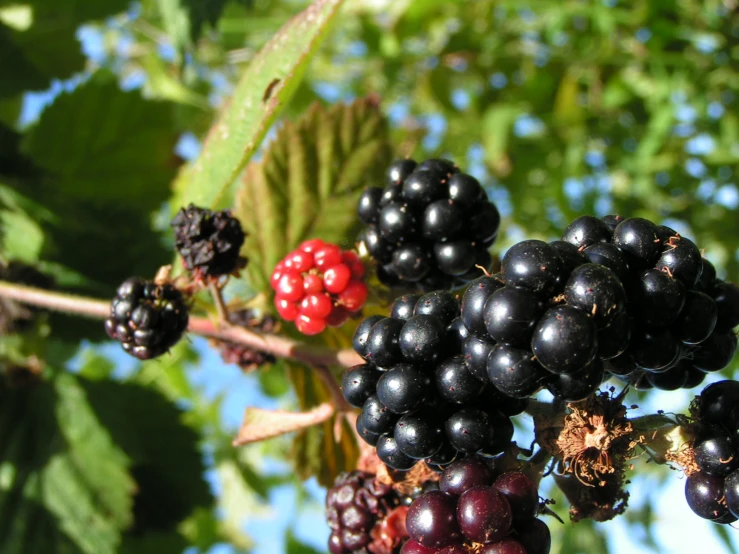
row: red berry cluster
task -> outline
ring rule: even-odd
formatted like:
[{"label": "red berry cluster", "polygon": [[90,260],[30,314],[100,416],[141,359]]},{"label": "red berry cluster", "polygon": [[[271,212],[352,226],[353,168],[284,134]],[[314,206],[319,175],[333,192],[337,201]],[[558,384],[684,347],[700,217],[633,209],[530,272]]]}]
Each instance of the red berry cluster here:
[{"label": "red berry cluster", "polygon": [[319,239],[312,239],[302,243],[296,250],[290,253],[277,264],[271,278],[271,286],[276,292],[275,305],[279,314],[284,320],[293,321],[300,332],[307,335],[313,335],[321,332],[328,326],[340,326],[355,312],[362,308],[368,295],[367,285],[362,281],[365,274],[364,264],[354,251],[342,251],[339,246],[325,242]]}]

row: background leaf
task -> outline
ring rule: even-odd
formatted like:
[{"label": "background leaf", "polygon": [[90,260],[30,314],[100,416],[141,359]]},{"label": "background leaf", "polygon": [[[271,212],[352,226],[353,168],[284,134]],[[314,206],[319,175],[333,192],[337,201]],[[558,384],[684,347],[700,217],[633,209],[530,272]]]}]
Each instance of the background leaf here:
[{"label": "background leaf", "polygon": [[343,0],[316,0],[303,12],[286,23],[252,62],[242,76],[228,103],[211,129],[205,141],[202,152],[190,171],[182,204],[194,203],[201,206],[212,206],[227,200],[222,197],[226,188],[233,183],[239,173],[256,149],[280,110],[289,99],[306,69],[308,60],[316,52]]},{"label": "background leaf", "polygon": [[383,184],[384,168],[391,158],[386,121],[374,99],[362,99],[348,105],[341,104],[326,108],[316,104],[296,122],[284,124],[260,161],[249,165],[237,197],[235,212],[248,234],[243,251],[251,259],[246,271],[254,289],[267,292],[269,277],[278,261],[303,240],[315,237],[349,248],[353,247],[359,225],[354,212],[358,195],[365,186]]}]

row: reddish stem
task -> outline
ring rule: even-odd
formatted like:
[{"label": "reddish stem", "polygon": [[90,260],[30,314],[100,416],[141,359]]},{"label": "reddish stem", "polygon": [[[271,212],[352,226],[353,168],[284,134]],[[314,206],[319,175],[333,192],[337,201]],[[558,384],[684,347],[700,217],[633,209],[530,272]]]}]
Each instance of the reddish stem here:
[{"label": "reddish stem", "polygon": [[[188,328],[189,332],[199,335],[233,342],[272,354],[277,357],[292,359],[318,366],[339,365],[347,368],[364,362],[352,349],[335,350],[325,347],[310,345],[280,336],[255,332],[241,327],[233,326],[224,321],[217,323],[205,318],[191,317]],[[98,319],[106,319],[110,314],[110,302],[74,295],[44,290],[8,282],[0,281],[0,296],[25,304],[62,312]]]}]

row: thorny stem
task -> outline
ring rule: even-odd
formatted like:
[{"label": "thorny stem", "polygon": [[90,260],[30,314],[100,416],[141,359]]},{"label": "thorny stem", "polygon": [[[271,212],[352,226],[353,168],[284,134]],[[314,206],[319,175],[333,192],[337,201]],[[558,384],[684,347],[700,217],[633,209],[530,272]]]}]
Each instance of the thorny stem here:
[{"label": "thorny stem", "polygon": [[[362,359],[351,349],[336,350],[325,347],[310,345],[281,336],[260,333],[244,328],[231,325],[226,321],[215,323],[209,319],[191,317],[188,328],[189,332],[206,337],[229,341],[272,354],[277,357],[296,360],[315,366],[329,366],[336,365],[347,367],[363,363]],[[56,292],[0,281],[0,296],[25,304],[95,319],[104,319],[110,315],[110,302],[69,294]]]}]

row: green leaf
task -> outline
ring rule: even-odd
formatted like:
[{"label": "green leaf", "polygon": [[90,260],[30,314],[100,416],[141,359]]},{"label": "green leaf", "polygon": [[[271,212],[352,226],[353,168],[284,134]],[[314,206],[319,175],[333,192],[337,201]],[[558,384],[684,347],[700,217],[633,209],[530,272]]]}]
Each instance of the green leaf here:
[{"label": "green leaf", "polygon": [[132,497],[134,484],[127,471],[128,460],[96,418],[76,377],[60,372],[51,383],[42,383],[29,388],[12,390],[0,382],[0,441],[0,479],[4,483],[0,493],[0,551],[34,554],[56,553],[75,554],[116,554],[122,532],[132,521]]},{"label": "green leaf", "polygon": [[265,153],[262,162],[248,165],[241,190],[238,194],[235,212],[248,234],[243,251],[251,259],[246,272],[255,290],[267,291],[270,275],[278,261],[305,239],[315,237],[349,248],[353,246],[358,229],[356,203],[358,195],[365,186],[383,183],[384,169],[391,155],[386,121],[374,100],[363,99],[348,105],[339,104],[327,109],[316,104],[297,123],[285,123]]},{"label": "green leaf", "polygon": [[103,380],[99,381],[83,380],[82,384],[88,394],[88,398],[99,419],[108,430],[116,443],[131,458],[132,472],[138,488],[134,508],[135,520],[131,529],[136,535],[148,532],[172,530],[197,508],[211,506],[212,498],[209,488],[203,477],[205,468],[198,445],[199,438],[197,433],[183,423],[183,412],[157,391],[140,385]]},{"label": "green leaf", "polygon": [[22,192],[45,206],[57,218],[42,225],[46,235],[53,238],[53,245],[44,251],[43,260],[60,264],[94,281],[106,284],[108,292],[128,275],[151,275],[170,258],[157,234],[152,229],[152,213],[160,209],[169,196],[169,186],[177,165],[173,150],[177,137],[173,127],[171,103],[144,100],[138,91],[122,92],[113,77],[106,73],[99,73],[71,92],[61,94],[43,113],[37,125],[26,134],[22,152],[44,171],[44,177],[23,184]]},{"label": "green leaf", "polygon": [[321,43],[343,0],[317,0],[305,10],[287,22],[273,38],[267,43],[253,60],[241,78],[230,100],[211,129],[204,143],[202,152],[189,173],[184,192],[183,205],[191,202],[201,206],[214,206],[225,201],[223,196],[256,149],[278,113],[288,101],[306,70],[308,61]]}]

